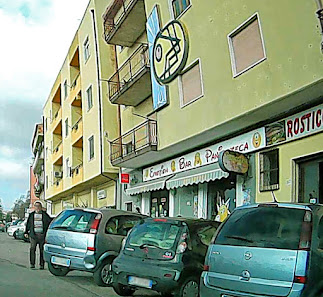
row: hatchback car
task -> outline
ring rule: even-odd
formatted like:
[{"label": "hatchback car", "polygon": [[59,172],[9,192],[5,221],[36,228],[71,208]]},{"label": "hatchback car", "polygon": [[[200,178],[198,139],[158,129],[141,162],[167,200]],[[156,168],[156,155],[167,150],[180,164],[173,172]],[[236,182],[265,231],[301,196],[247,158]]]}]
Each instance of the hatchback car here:
[{"label": "hatchback car", "polygon": [[17,220],[15,221],[11,224],[7,230],[7,234],[11,237],[15,237],[15,233],[18,228],[19,224],[23,221],[21,220]]},{"label": "hatchback car", "polygon": [[151,289],[160,292],[163,296],[174,294],[177,296],[198,296],[199,290],[199,280],[203,267],[204,259],[209,244],[219,224],[218,222],[194,219],[176,218],[149,218],[142,221],[133,228],[124,242],[122,251],[112,264],[113,278],[113,286],[116,293],[122,296],[130,295],[134,293],[136,289],[141,288]]},{"label": "hatchback car", "polygon": [[202,274],[201,279],[200,293],[201,297],[257,297],[263,296],[314,297],[322,296],[323,290],[322,278],[323,272],[323,205],[270,203],[271,204],[259,204],[237,208],[218,230],[213,241],[208,250],[205,262],[205,270]]},{"label": "hatchback car", "polygon": [[96,283],[101,286],[108,286],[111,282],[111,265],[112,261],[118,254],[120,250],[122,241],[125,237],[130,229],[145,216],[129,212],[104,208],[99,210],[95,209],[70,209],[62,211],[51,223],[47,232],[44,250],[44,258],[48,265],[50,272],[57,276],[65,276],[69,271],[76,270],[92,272]]},{"label": "hatchback car", "polygon": [[16,226],[18,226],[18,227],[14,234],[14,238],[17,239],[24,240],[25,242],[29,242],[29,238],[26,238],[25,236],[25,232],[27,220],[25,220]]}]

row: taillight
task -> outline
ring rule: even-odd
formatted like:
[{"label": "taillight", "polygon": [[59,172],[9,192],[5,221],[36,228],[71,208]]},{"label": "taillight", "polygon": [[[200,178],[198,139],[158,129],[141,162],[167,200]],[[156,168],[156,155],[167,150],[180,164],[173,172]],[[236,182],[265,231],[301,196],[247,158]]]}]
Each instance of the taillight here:
[{"label": "taillight", "polygon": [[179,253],[180,254],[185,252],[187,248],[187,244],[184,240],[184,242],[181,242],[178,246],[176,252],[177,253]]},{"label": "taillight", "polygon": [[295,276],[294,278],[294,282],[296,283],[305,284],[307,279],[306,280],[306,276]]},{"label": "taillight", "polygon": [[98,230],[99,224],[102,216],[101,214],[97,214],[90,228],[90,233],[92,234],[96,234]]},{"label": "taillight", "polygon": [[209,265],[204,265],[203,267],[203,271],[209,271]]},{"label": "taillight", "polygon": [[87,247],[87,250],[92,251],[96,251],[96,248],[94,247]]},{"label": "taillight", "polygon": [[159,222],[167,222],[167,219],[159,218],[157,218],[152,221]]},{"label": "taillight", "polygon": [[304,217],[302,224],[301,231],[300,239],[298,248],[301,250],[309,250],[311,245],[312,229],[312,215],[311,211],[306,211]]}]

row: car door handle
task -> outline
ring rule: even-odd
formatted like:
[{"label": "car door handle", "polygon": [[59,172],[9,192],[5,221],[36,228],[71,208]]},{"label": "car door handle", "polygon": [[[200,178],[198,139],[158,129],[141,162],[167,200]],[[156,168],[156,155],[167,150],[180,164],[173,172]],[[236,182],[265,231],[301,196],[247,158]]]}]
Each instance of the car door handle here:
[{"label": "car door handle", "polygon": [[212,254],[216,255],[220,255],[220,252],[218,251],[213,251]]}]

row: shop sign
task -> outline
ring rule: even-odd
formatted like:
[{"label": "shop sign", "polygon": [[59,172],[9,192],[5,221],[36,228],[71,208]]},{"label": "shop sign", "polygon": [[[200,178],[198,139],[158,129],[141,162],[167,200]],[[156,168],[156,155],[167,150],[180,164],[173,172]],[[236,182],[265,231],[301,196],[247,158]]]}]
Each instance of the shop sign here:
[{"label": "shop sign", "polygon": [[[149,55],[150,61],[153,61],[153,50],[154,44],[156,37],[160,31],[160,19],[158,9],[158,5],[155,5],[151,13],[147,19],[146,27],[147,31],[147,36],[149,47]],[[160,109],[168,105],[168,98],[167,93],[166,86],[160,85],[157,80],[153,71],[150,71],[151,73],[152,94],[153,102],[153,108],[155,111]]]},{"label": "shop sign", "polygon": [[307,136],[316,132],[323,131],[323,104],[299,113],[292,116],[271,124],[265,127],[266,133],[266,146],[272,145],[286,141],[290,141],[296,139]]},{"label": "shop sign", "polygon": [[228,150],[246,154],[265,147],[265,128],[260,128],[220,143],[196,151],[174,159],[169,160],[160,164],[143,169],[143,181],[147,181],[152,180],[177,173],[207,165],[217,163],[221,152],[225,150]]},{"label": "shop sign", "polygon": [[154,42],[153,53],[152,66],[154,74],[157,80],[161,85],[170,83],[173,80],[179,75],[185,66],[187,61],[188,53],[188,36],[186,31],[182,23],[177,20],[174,20],[170,22],[158,33]]},{"label": "shop sign", "polygon": [[128,173],[121,173],[120,180],[121,184],[129,184],[130,182],[130,174]]},{"label": "shop sign", "polygon": [[98,191],[97,192],[97,197],[99,200],[102,199],[106,198],[106,190],[100,190]]},{"label": "shop sign", "polygon": [[243,174],[247,173],[249,167],[249,163],[248,159],[245,154],[228,150],[221,152],[219,158],[219,165],[222,170],[226,172],[231,172],[239,174]]}]

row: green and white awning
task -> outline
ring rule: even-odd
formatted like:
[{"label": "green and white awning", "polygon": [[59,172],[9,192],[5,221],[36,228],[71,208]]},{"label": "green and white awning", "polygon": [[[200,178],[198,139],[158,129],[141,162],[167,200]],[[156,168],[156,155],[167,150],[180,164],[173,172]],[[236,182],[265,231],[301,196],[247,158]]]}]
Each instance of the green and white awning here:
[{"label": "green and white awning", "polygon": [[220,169],[218,162],[213,164],[204,166],[190,170],[178,173],[173,178],[169,179],[166,183],[166,187],[168,190],[180,187],[201,183],[212,181],[223,178],[227,178],[230,174]]},{"label": "green and white awning", "polygon": [[137,195],[141,193],[152,191],[155,191],[164,189],[165,187],[166,180],[170,178],[168,175],[167,177],[161,178],[147,182],[142,182],[130,187],[126,190],[126,194],[129,195]]}]

